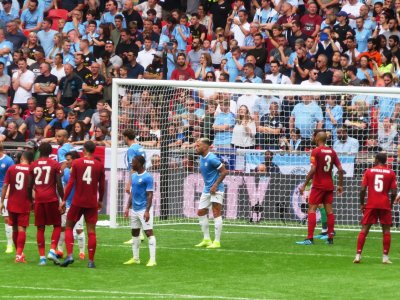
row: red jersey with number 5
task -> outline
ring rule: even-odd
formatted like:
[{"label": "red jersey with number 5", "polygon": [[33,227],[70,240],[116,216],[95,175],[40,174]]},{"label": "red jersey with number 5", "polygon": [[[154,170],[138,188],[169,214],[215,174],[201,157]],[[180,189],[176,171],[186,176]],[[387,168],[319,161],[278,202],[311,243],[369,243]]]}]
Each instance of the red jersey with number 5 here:
[{"label": "red jersey with number 5", "polygon": [[9,184],[9,192],[7,206],[8,211],[15,213],[29,213],[30,211],[31,203],[28,196],[29,169],[29,165],[18,164],[10,167],[7,171],[4,181],[5,184]]},{"label": "red jersey with number 5", "polygon": [[52,202],[58,201],[57,188],[57,181],[56,179],[57,175],[61,174],[61,171],[59,163],[52,159],[46,157],[42,157],[35,161],[30,165],[30,173],[33,178],[34,182],[35,198],[35,202],[39,203],[43,203]]},{"label": "red jersey with number 5", "polygon": [[390,189],[397,189],[396,176],[394,171],[385,166],[375,166],[377,167],[370,168],[365,171],[362,182],[362,187],[367,187],[368,193],[366,208],[373,209],[380,209],[391,210],[391,206],[389,197],[389,193]]},{"label": "red jersey with number 5", "polygon": [[98,195],[100,200],[102,200],[104,193],[105,180],[104,167],[102,163],[98,160],[85,157],[72,161],[71,174],[65,192],[64,199],[67,199],[75,183],[75,190],[71,205],[87,208],[93,208],[98,206]]},{"label": "red jersey with number 5", "polygon": [[312,165],[316,167],[316,171],[313,177],[312,182],[312,187],[315,188],[322,189],[328,191],[333,191],[334,189],[332,174],[333,166],[335,166],[339,169],[341,166],[338,156],[334,150],[326,146],[321,146],[314,149],[311,154],[310,160]]}]

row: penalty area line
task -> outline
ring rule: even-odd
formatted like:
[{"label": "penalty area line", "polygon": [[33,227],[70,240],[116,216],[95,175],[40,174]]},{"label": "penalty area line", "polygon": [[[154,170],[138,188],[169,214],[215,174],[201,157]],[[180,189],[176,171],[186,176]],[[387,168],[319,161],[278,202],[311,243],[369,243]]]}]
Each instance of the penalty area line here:
[{"label": "penalty area line", "polygon": [[[36,287],[4,285],[0,285],[0,288],[4,289],[27,290],[45,291],[52,292],[65,292],[85,294],[98,294],[109,295],[107,296],[100,296],[100,298],[132,298],[132,296],[146,298],[159,298],[192,299],[211,299],[234,300],[261,300],[261,298],[253,298],[231,297],[227,296],[205,295],[180,294],[172,293],[159,293],[137,292],[124,292],[120,291],[98,290],[81,290],[77,289],[61,288]],[[96,296],[84,296],[86,297],[77,296],[80,298],[91,298],[96,299]],[[67,299],[71,299],[78,298],[75,296],[71,296],[67,298],[69,296],[63,296]],[[9,296],[7,298],[15,298],[20,296]],[[27,298],[31,299],[33,296],[21,296]],[[121,295],[126,297],[114,296],[109,296],[112,295]],[[1,298],[5,297],[3,290]],[[41,296],[37,298],[45,298],[45,296]],[[63,298],[58,296],[57,296],[57,298]]]}]

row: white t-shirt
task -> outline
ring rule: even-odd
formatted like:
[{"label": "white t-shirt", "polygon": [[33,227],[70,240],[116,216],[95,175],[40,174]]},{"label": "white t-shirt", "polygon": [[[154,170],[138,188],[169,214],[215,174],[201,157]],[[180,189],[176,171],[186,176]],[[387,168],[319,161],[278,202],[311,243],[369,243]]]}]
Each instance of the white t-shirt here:
[{"label": "white t-shirt", "polygon": [[[27,91],[23,87],[19,86],[15,93],[13,103],[20,104],[25,104],[27,103],[27,99],[31,97],[32,95],[31,89]],[[19,79],[21,83],[33,83],[35,78],[35,76],[33,72],[29,70],[28,70],[21,74],[20,79]],[[19,72],[15,72],[13,75],[13,79],[17,78]]]},{"label": "white t-shirt", "polygon": [[[246,37],[239,26],[235,24],[232,24],[231,29],[234,35],[234,39],[238,41],[238,46],[240,47],[244,46],[245,37]],[[248,31],[250,30],[250,24],[247,22],[241,26]]]},{"label": "white t-shirt", "polygon": [[154,56],[153,54],[154,54],[157,52],[153,49],[149,49],[151,50],[147,51],[144,49],[138,53],[137,63],[138,63],[143,66],[143,67],[146,71],[147,66],[151,64],[153,60]]},{"label": "white t-shirt", "polygon": [[[57,78],[60,83],[61,78],[65,77],[66,75],[64,69],[64,67],[62,67],[59,69],[58,69],[55,67],[53,67],[51,71],[51,74],[57,77]],[[57,95],[59,88],[57,84],[54,94]]]},{"label": "white t-shirt", "polygon": [[[0,78],[0,87],[7,86],[11,87],[11,80],[9,75],[3,73],[2,77],[1,75]],[[0,106],[7,106],[7,94],[0,93]]]},{"label": "white t-shirt", "polygon": [[256,102],[259,101],[260,97],[254,94],[249,94],[251,95],[243,95],[238,98],[236,107],[238,111],[240,108],[240,106],[245,105],[249,110],[249,112],[252,116],[254,113],[254,107]]},{"label": "white t-shirt", "polygon": [[303,80],[305,81],[302,81],[300,85],[317,86],[322,85],[321,82],[317,81],[312,82],[308,80]]},{"label": "white t-shirt", "polygon": [[241,147],[251,147],[255,145],[256,126],[254,121],[250,121],[247,126],[250,128],[251,134],[248,134],[245,129],[245,126],[237,124],[234,126],[232,134],[232,138],[231,143],[234,145]]},{"label": "white t-shirt", "polygon": [[292,83],[289,77],[280,73],[276,74],[278,75],[269,74],[265,76],[266,81],[267,80],[271,80],[272,84],[292,84]]}]

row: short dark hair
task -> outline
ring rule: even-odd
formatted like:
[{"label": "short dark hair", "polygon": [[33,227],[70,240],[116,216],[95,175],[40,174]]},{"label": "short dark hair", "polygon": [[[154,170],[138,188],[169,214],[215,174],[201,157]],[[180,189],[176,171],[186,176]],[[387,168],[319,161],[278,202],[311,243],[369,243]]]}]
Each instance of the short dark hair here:
[{"label": "short dark hair", "polygon": [[84,150],[89,153],[93,154],[94,153],[96,148],[96,144],[92,141],[86,141],[83,146]]},{"label": "short dark hair", "polygon": [[71,152],[67,152],[65,155],[65,157],[68,156],[72,156],[70,157],[74,160],[78,158],[80,158],[80,156],[78,152],[76,151],[69,151]]},{"label": "short dark hair", "polygon": [[42,142],[39,147],[40,156],[43,157],[49,157],[49,156],[52,152],[52,148],[51,144],[46,142]]},{"label": "short dark hair", "polygon": [[29,163],[33,162],[34,158],[34,153],[31,151],[24,151],[21,156],[21,158],[23,158],[29,162],[27,163]]},{"label": "short dark hair", "polygon": [[135,130],[134,130],[130,128],[126,129],[123,132],[123,136],[128,138],[130,140],[134,140],[136,138],[136,134]]},{"label": "short dark hair", "polygon": [[121,21],[123,21],[124,17],[121,15],[117,14],[114,18],[114,20],[117,19]]},{"label": "short dark hair", "polygon": [[133,160],[138,160],[138,162],[142,165],[140,166],[144,167],[146,162],[145,158],[141,155],[138,155],[134,157]]},{"label": "short dark hair", "polygon": [[380,152],[376,154],[375,158],[378,162],[382,164],[386,164],[387,160],[387,154],[383,152]]}]

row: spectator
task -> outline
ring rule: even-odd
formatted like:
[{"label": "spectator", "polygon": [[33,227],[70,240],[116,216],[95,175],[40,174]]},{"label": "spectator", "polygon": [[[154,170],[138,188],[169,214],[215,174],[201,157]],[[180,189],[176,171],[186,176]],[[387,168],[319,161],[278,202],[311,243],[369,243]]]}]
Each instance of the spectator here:
[{"label": "spectator", "polygon": [[33,115],[34,112],[37,106],[37,102],[35,97],[29,97],[27,101],[27,108],[22,113],[22,117],[25,121],[29,116]]},{"label": "spectator", "polygon": [[35,110],[34,114],[28,117],[22,125],[20,126],[19,131],[23,134],[25,134],[26,130],[28,131],[28,137],[29,139],[33,139],[35,138],[35,134],[36,128],[41,128],[44,130],[47,124],[46,120],[44,118],[44,111],[43,107],[38,106]]},{"label": "spectator", "polygon": [[318,10],[317,3],[313,2],[310,2],[307,8],[308,12],[308,15],[307,13],[302,16],[300,20],[302,28],[302,32],[305,34],[314,38],[316,37],[320,30],[322,19],[320,15],[318,14]]},{"label": "spectator", "polygon": [[122,25],[123,28],[126,28],[126,23],[124,17],[121,13],[118,12],[118,4],[116,0],[108,0],[106,3],[105,7],[107,11],[102,15],[101,20],[100,19],[101,24],[112,24],[116,26],[116,16],[122,16],[123,20]]},{"label": "spectator", "polygon": [[[12,43],[14,49],[16,50],[21,48],[23,44],[25,44],[27,40],[26,36],[23,34],[18,25],[17,22],[13,21],[17,18],[13,18],[13,19],[8,21],[6,26],[7,32],[5,36],[6,40]],[[0,42],[1,40],[1,32],[5,33],[3,32],[5,31],[0,30]],[[0,11],[0,15],[5,11]],[[17,11],[17,15],[18,17],[18,13]],[[0,19],[3,20],[3,18]],[[11,47],[10,50],[12,50]]]},{"label": "spectator", "polygon": [[[360,53],[367,51],[368,38],[370,37],[372,32],[370,28],[365,28],[364,18],[360,16],[356,20],[355,39],[357,46],[357,52]],[[361,10],[360,8],[360,12],[361,14]],[[357,55],[354,56],[357,57]]]},{"label": "spectator", "polygon": [[273,4],[271,0],[262,0],[260,5],[256,2],[258,6],[253,19],[253,22],[258,22],[264,30],[270,30],[272,29],[272,25],[277,21],[279,16],[278,12],[274,9]]},{"label": "spectator", "polygon": [[152,44],[152,41],[150,37],[145,37],[144,42],[144,49],[138,53],[137,62],[141,65],[142,65],[144,69],[146,69],[148,65],[152,63],[154,56],[152,55],[156,53],[156,51],[155,50],[151,48]]},{"label": "spectator", "polygon": [[241,105],[238,110],[236,118],[236,122],[232,134],[232,139],[231,143],[234,148],[245,149],[252,149],[255,147],[256,125],[253,119],[250,114],[248,107],[245,105]]},{"label": "spectator", "polygon": [[143,78],[144,70],[143,66],[138,63],[137,60],[137,53],[133,51],[130,50],[127,54],[128,64],[127,63],[128,71],[128,75],[127,73],[128,78],[135,79],[139,79]]},{"label": "spectator", "polygon": [[284,1],[281,7],[281,15],[277,21],[276,25],[281,25],[285,30],[284,34],[285,34],[286,39],[289,39],[292,35],[291,26],[292,28],[292,22],[295,21],[299,21],[300,19],[299,15],[296,14],[292,4],[287,1]]},{"label": "spectator", "polygon": [[147,66],[147,67],[144,74],[144,78],[147,79],[155,79],[162,80],[163,78],[163,53],[161,52],[157,52],[153,54],[153,60],[151,64]]},{"label": "spectator", "polygon": [[214,133],[213,126],[215,119],[215,114],[217,107],[217,103],[213,100],[209,100],[206,106],[205,114],[203,122],[203,136],[210,139],[210,141],[214,141]]},{"label": "spectator", "polygon": [[187,44],[187,39],[189,38],[190,34],[190,29],[186,26],[187,24],[187,18],[185,15],[181,15],[179,19],[179,24],[176,25],[173,30],[171,36],[178,41],[178,50],[181,51],[186,52]]},{"label": "spectator", "polygon": [[77,121],[74,125],[71,133],[69,138],[69,142],[73,145],[83,145],[85,141],[89,140],[90,138],[89,134],[86,128],[87,128],[86,124],[85,123],[81,121]]},{"label": "spectator", "polygon": [[239,10],[238,14],[238,18],[234,18],[233,16],[228,17],[225,29],[225,34],[227,37],[232,35],[234,39],[238,41],[238,46],[241,47],[245,45],[245,37],[249,35],[250,33],[250,24],[247,22],[248,14],[246,10]]},{"label": "spectator", "polygon": [[337,130],[337,139],[334,143],[333,145],[333,149],[338,153],[357,154],[359,150],[359,143],[357,139],[348,136],[346,128],[340,126]]},{"label": "spectator", "polygon": [[56,109],[58,104],[56,98],[54,97],[48,97],[46,100],[45,106],[43,114],[44,119],[46,122],[47,123],[51,122],[56,116]]},{"label": "spectator", "polygon": [[171,79],[174,80],[183,80],[185,81],[191,79],[195,79],[195,74],[192,68],[191,67],[186,65],[186,55],[183,53],[179,53],[177,56],[176,68],[174,70],[171,75]]},{"label": "spectator", "polygon": [[264,115],[260,119],[259,124],[260,124],[257,128],[258,136],[258,140],[257,144],[263,149],[267,149],[278,150],[279,148],[279,141],[283,126],[283,121],[279,114],[279,106],[277,102],[271,102],[269,109],[269,113]]},{"label": "spectator", "polygon": [[105,50],[104,52],[108,53],[110,56],[109,60],[111,64],[115,67],[121,67],[123,64],[122,58],[115,54],[114,50],[115,50],[114,44],[112,40],[107,40],[105,43]]},{"label": "spectator", "polygon": [[18,62],[18,71],[13,74],[12,81],[12,86],[15,91],[14,99],[13,102],[21,105],[26,106],[27,99],[32,96],[31,92],[34,80],[34,73],[27,68],[27,63],[25,59],[21,58]]},{"label": "spectator", "polygon": [[10,108],[6,110],[7,114],[7,118],[5,121],[6,126],[8,123],[13,122],[16,124],[17,124],[17,128],[19,131],[21,127],[24,122],[24,120],[21,116],[21,111],[22,113],[21,107],[17,104],[13,104]]},{"label": "spectator", "polygon": [[44,137],[48,138],[49,137],[54,137],[57,130],[61,129],[65,129],[68,125],[68,121],[65,117],[65,113],[63,109],[61,108],[57,108],[56,111],[56,118],[51,121],[47,125],[44,130]]},{"label": "spectator", "polygon": [[[53,37],[53,45],[49,52],[46,56],[46,62],[52,64],[57,65],[55,61],[54,60],[57,54],[61,54],[63,50],[63,38],[61,34],[59,33],[55,33]],[[61,67],[62,65],[62,59],[63,57],[61,55]]]},{"label": "spectator", "polygon": [[291,48],[287,45],[287,41],[284,35],[278,35],[276,38],[276,47],[270,51],[269,56],[270,54],[269,62],[274,61],[272,60],[279,61],[281,64],[281,68],[280,70],[283,74],[288,75],[290,74],[290,70],[288,69],[289,57],[292,53],[292,52]]},{"label": "spectator", "polygon": [[17,9],[14,7],[12,7],[13,1],[11,0],[3,0],[2,3],[2,9],[0,9],[0,27],[5,27],[5,25],[9,22],[19,18],[19,8]]},{"label": "spectator", "polygon": [[227,0],[218,0],[217,2],[213,2],[210,7],[209,10],[210,17],[212,20],[213,28],[214,32],[217,27],[226,28],[227,20],[231,7],[230,6],[230,2]]},{"label": "spectator", "polygon": [[56,87],[58,84],[58,79],[55,75],[51,74],[51,67],[49,63],[43,62],[40,66],[40,75],[35,79],[33,87],[34,95],[37,101],[37,105],[43,107],[45,106],[45,102],[48,97],[53,97]]},{"label": "spectator", "polygon": [[369,67],[369,60],[367,56],[362,56],[359,61],[360,62],[360,66],[357,70],[357,74],[356,75],[359,80],[367,79],[369,82],[371,86],[374,82],[374,76],[373,72]]},{"label": "spectator", "polygon": [[[367,57],[367,60],[375,60],[380,67],[381,63],[381,55],[379,51],[377,50],[378,44],[377,40],[374,38],[369,38],[368,40],[367,47],[367,51],[365,52],[360,53],[358,57],[357,58],[357,62],[360,62],[361,65],[361,58],[363,57]],[[372,62],[370,62],[369,66],[372,70],[372,66],[373,68]]]},{"label": "spectator", "polygon": [[216,116],[213,127],[215,134],[213,143],[215,147],[224,148],[230,148],[231,146],[232,134],[233,128],[235,124],[235,118],[234,114],[230,112],[230,100],[224,99],[220,104],[221,112]]},{"label": "spectator", "polygon": [[27,0],[29,1],[27,7],[22,11],[21,18],[21,28],[25,29],[26,31],[35,32],[39,31],[41,27],[43,19],[43,11],[38,8],[38,0]]},{"label": "spectator", "polygon": [[264,70],[267,59],[268,56],[267,51],[264,45],[264,41],[263,37],[260,33],[256,33],[255,35],[254,33],[254,48],[248,50],[247,53],[247,57],[251,55],[255,57],[256,61],[255,60],[255,65],[263,70]]},{"label": "spectator", "polygon": [[94,134],[91,139],[95,144],[101,146],[110,147],[111,145],[111,137],[109,134],[107,127],[103,126],[99,126],[95,129]]},{"label": "spectator", "polygon": [[[106,41],[110,40],[110,31],[108,26],[104,24],[101,24],[98,29],[98,34],[97,38],[94,34],[91,38],[93,43],[93,53],[96,59],[100,58],[102,53],[105,51],[105,47]],[[131,1],[133,0],[128,0]]]},{"label": "spectator", "polygon": [[255,66],[254,72],[255,76],[260,78],[261,79],[265,78],[264,77],[264,73],[263,69],[257,66],[256,64],[256,60],[254,56],[250,54],[249,53],[246,57],[245,61],[246,65],[247,63],[251,64]]},{"label": "spectator", "polygon": [[193,70],[197,70],[200,65],[200,59],[203,53],[205,53],[206,52],[202,50],[202,41],[198,38],[194,38],[192,42],[192,49],[188,52],[187,56],[187,60]]},{"label": "spectator", "polygon": [[74,56],[75,56],[75,62],[76,68],[75,66],[74,72],[81,78],[84,83],[88,82],[92,77],[92,73],[91,72],[85,65],[85,60],[84,56],[81,52],[77,52]]},{"label": "spectator", "polygon": [[122,29],[120,33],[120,42],[119,42],[115,52],[119,57],[121,57],[125,65],[128,61],[128,59],[127,54],[132,51],[135,53],[139,53],[139,48],[134,42],[131,38],[129,34],[129,31],[125,29]]},{"label": "spectator", "polygon": [[22,133],[18,131],[18,125],[14,122],[9,122],[7,125],[6,130],[1,134],[0,135],[0,142],[6,141],[6,142],[10,141],[11,142],[25,142],[25,139]]},{"label": "spectator", "polygon": [[81,78],[73,71],[73,66],[70,64],[65,64],[64,68],[66,76],[61,79],[59,86],[59,90],[57,96],[58,103],[65,107],[69,107],[73,108],[76,104],[76,99],[81,95],[81,91],[83,82]]},{"label": "spectator", "polygon": [[292,84],[292,83],[289,77],[281,73],[280,72],[280,65],[279,61],[275,60],[273,60],[270,62],[271,74],[266,75],[265,78],[266,80],[270,80],[272,84]]},{"label": "spectator", "polygon": [[70,64],[73,68],[75,65],[75,61],[74,56],[71,52],[70,50],[71,48],[71,44],[69,40],[64,40],[63,43],[63,49],[61,55],[62,53],[63,60],[63,64]]},{"label": "spectator", "polygon": [[361,82],[361,80],[356,76],[357,72],[357,68],[355,66],[351,65],[352,66],[348,66],[345,71],[347,76],[348,84],[350,86],[359,86]]},{"label": "spectator", "polygon": [[156,13],[157,18],[161,18],[162,16],[162,8],[158,3],[157,5],[157,0],[147,0],[149,1],[145,1],[134,7],[135,10],[142,13],[141,14],[143,19],[147,18],[147,12],[149,9],[153,9],[155,10],[157,14]]},{"label": "spectator", "polygon": [[389,73],[393,74],[394,72],[394,66],[392,63],[392,53],[389,51],[384,50],[386,51],[382,51],[381,56],[382,65],[379,67],[376,61],[372,60],[374,77],[378,80],[379,80],[383,79],[384,75],[384,74]]},{"label": "spectator", "polygon": [[200,15],[199,17],[198,13],[192,13],[190,22],[191,20],[190,32],[193,39],[195,38],[199,38],[202,42],[203,41],[206,39],[207,33],[207,27],[200,23]]},{"label": "spectator", "polygon": [[343,86],[344,84],[344,73],[340,70],[334,70],[333,73],[332,77],[332,81],[331,85]]},{"label": "spectator", "polygon": [[90,50],[89,45],[89,41],[86,39],[82,39],[79,46],[79,52],[76,52],[78,53],[80,52],[82,54],[84,62],[84,66],[86,67],[90,67],[92,63],[93,62],[95,61],[95,57],[94,56]]},{"label": "spectator", "polygon": [[398,139],[398,134],[395,128],[392,123],[393,123],[391,119],[386,117],[383,121],[383,128],[382,130],[378,130],[378,147],[382,150],[380,151],[390,152],[394,152],[397,148]]},{"label": "spectator", "polygon": [[3,62],[0,62],[0,104],[1,108],[0,111],[0,115],[3,115],[4,111],[4,108],[7,107],[8,95],[9,90],[11,85],[11,81],[10,76],[4,73],[5,65]]},{"label": "spectator", "polygon": [[279,174],[280,172],[280,170],[278,166],[273,162],[273,159],[274,153],[268,150],[264,152],[266,153],[265,154],[264,163],[259,165],[257,168],[257,171],[260,172],[268,174]]},{"label": "spectator", "polygon": [[82,88],[82,89],[86,96],[90,108],[94,109],[96,108],[96,104],[98,100],[103,98],[103,90],[105,83],[105,79],[99,72],[100,65],[96,62],[93,62],[91,66],[92,76],[91,76],[83,83]]},{"label": "spectator", "polygon": [[317,57],[316,64],[317,68],[319,72],[318,73],[317,81],[318,81],[323,85],[330,85],[332,82],[333,73],[328,67],[328,58],[325,54],[321,54]]},{"label": "spectator", "polygon": [[305,48],[300,48],[296,50],[297,56],[294,61],[294,66],[291,78],[292,83],[296,84],[300,84],[301,82],[302,81],[308,78],[310,70],[313,68],[313,64],[310,59],[307,58]]},{"label": "spectator", "polygon": [[[292,35],[289,37],[288,42],[289,46],[291,47],[292,51],[295,51],[296,50],[295,46],[296,42],[296,40],[300,39],[304,41],[306,41],[306,40],[309,36],[303,33],[301,28],[302,28],[301,22],[299,21],[293,21],[292,24]],[[314,39],[312,38],[311,38],[312,40]]]},{"label": "spectator", "polygon": [[282,150],[284,150],[292,152],[293,151],[305,151],[309,146],[309,142],[308,142],[304,139],[302,139],[300,131],[298,128],[293,128],[295,129],[290,130],[290,137],[289,141],[284,135],[280,140],[281,151]]},{"label": "spectator", "polygon": [[359,139],[361,145],[364,147],[369,134],[369,116],[367,103],[361,99],[356,101],[355,102],[354,109],[349,112],[346,117],[343,125],[347,130],[349,136],[355,138]]},{"label": "spectator", "polygon": [[339,104],[340,98],[339,98],[335,95],[327,95],[326,97],[325,116],[325,120],[324,125],[325,123],[325,129],[331,133],[332,139],[335,142],[337,138],[337,128],[343,126],[343,109],[341,105]]},{"label": "spectator", "polygon": [[302,81],[300,85],[311,85],[318,86],[322,85],[320,81],[318,81],[319,70],[316,68],[312,68],[309,74],[309,79],[307,80]]},{"label": "spectator", "polygon": [[122,12],[125,18],[126,23],[129,24],[130,22],[134,22],[136,23],[138,28],[141,30],[143,29],[143,20],[141,16],[134,8],[134,1],[132,0],[126,0],[123,4],[123,12]]},{"label": "spectator", "polygon": [[[310,53],[316,57],[317,57],[321,54],[325,54],[324,55],[329,58],[332,58],[334,52],[337,51],[342,51],[341,46],[338,41],[334,41],[333,36],[336,34],[332,34],[330,29],[329,28],[325,28],[318,36],[314,41],[314,43],[311,49],[310,48]],[[328,61],[328,64],[330,64],[330,61]]]},{"label": "spectator", "polygon": [[234,47],[233,49],[232,47],[230,52],[226,54],[225,58],[227,59],[227,63],[225,67],[225,71],[229,74],[229,81],[234,83],[237,77],[243,69],[244,62],[244,58],[241,56],[241,52],[239,47]]}]

